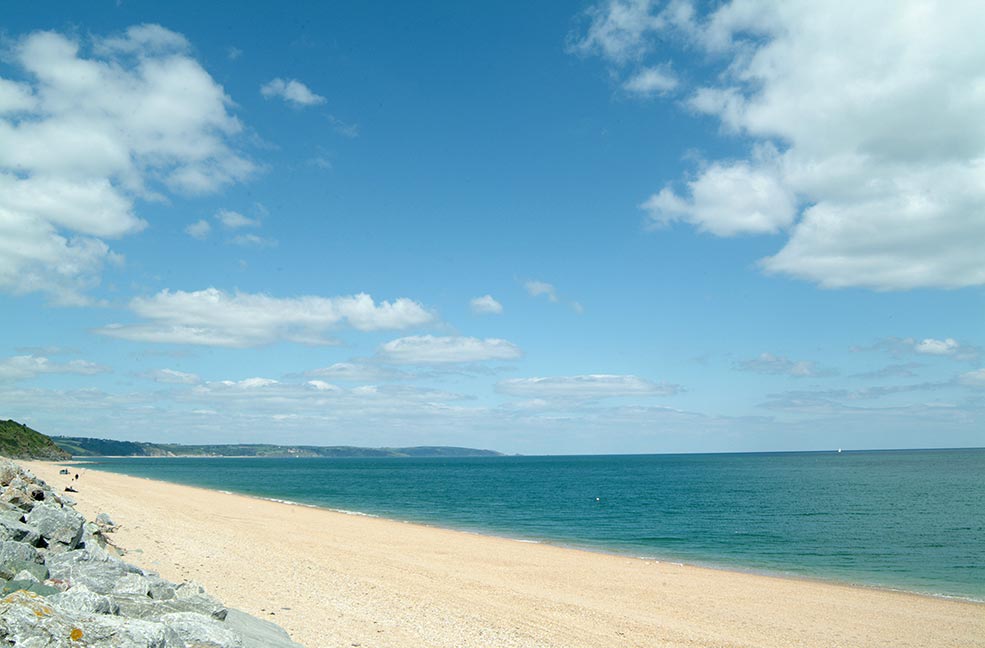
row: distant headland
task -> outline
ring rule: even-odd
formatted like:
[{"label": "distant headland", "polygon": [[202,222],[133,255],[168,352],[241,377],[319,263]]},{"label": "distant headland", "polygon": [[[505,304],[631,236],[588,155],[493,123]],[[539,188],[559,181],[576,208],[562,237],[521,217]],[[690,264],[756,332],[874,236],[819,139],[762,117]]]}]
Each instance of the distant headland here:
[{"label": "distant headland", "polygon": [[348,446],[325,446],[254,444],[211,444],[193,445],[124,441],[83,437],[47,436],[17,421],[0,421],[0,456],[25,459],[60,460],[76,457],[118,456],[135,457],[332,457],[339,458],[420,457],[481,457],[504,456],[499,452],[491,450],[446,446],[389,447],[375,448]]},{"label": "distant headland", "polygon": [[476,457],[503,456],[497,451],[459,447],[433,446],[368,448],[349,446],[308,446],[296,445],[288,446],[268,444],[214,444],[192,445],[123,441],[78,437],[64,437],[56,436],[51,439],[57,446],[75,457],[112,456],[176,457],[180,456],[237,457],[331,457],[339,458],[352,457]]}]

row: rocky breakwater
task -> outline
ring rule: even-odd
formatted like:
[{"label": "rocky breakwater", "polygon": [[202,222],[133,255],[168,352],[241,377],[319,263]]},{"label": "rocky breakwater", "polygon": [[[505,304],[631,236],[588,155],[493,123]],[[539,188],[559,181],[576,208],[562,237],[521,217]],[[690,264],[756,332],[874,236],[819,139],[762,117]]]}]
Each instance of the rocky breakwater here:
[{"label": "rocky breakwater", "polygon": [[77,647],[218,648],[299,648],[279,626],[224,606],[194,582],[172,583],[155,574],[124,562],[106,535],[115,527],[106,513],[89,522],[75,510],[73,499],[53,491],[47,484],[13,462],[0,457],[0,644],[33,648]]}]

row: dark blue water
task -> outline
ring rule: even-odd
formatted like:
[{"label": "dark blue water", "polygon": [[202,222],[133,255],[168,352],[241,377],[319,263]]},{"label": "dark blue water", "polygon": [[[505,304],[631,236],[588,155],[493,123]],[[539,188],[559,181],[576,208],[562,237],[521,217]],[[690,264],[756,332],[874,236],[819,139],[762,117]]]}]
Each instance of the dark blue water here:
[{"label": "dark blue water", "polygon": [[640,556],[827,579],[985,600],[985,449],[704,455],[509,457],[455,459],[247,459],[175,458],[105,459],[87,467],[454,528]]}]

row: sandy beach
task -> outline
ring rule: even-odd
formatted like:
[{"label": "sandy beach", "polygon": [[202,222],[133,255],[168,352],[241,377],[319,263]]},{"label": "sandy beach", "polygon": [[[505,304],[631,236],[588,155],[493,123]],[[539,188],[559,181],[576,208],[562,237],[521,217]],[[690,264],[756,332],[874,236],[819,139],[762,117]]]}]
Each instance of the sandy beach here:
[{"label": "sandy beach", "polygon": [[[120,526],[113,540],[128,551],[127,560],[173,580],[197,580],[227,604],[279,623],[308,648],[333,647],[483,646],[564,647],[658,646],[725,647],[985,647],[985,605],[882,590],[732,572],[572,550],[286,504],[73,467],[82,477],[76,482],[78,510],[90,518],[107,511]],[[20,462],[60,490],[70,481],[54,463]]]}]

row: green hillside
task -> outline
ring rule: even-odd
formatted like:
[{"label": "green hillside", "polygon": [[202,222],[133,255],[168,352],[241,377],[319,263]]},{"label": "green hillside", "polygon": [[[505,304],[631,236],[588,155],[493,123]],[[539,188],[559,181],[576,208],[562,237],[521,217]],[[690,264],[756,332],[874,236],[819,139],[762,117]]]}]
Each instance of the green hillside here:
[{"label": "green hillside", "polygon": [[0,421],[0,455],[15,459],[37,459],[52,460],[69,459],[70,455],[54,443],[51,438],[32,429],[24,424],[12,420]]},{"label": "green hillside", "polygon": [[428,446],[393,448],[368,448],[348,446],[285,446],[266,444],[236,444],[190,445],[121,441],[76,437],[53,437],[54,442],[75,457],[96,456],[193,456],[260,457],[464,457],[499,456],[499,452],[471,448],[436,446]]}]

